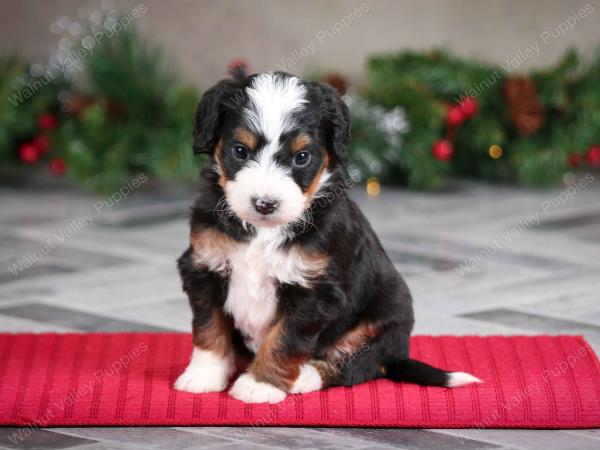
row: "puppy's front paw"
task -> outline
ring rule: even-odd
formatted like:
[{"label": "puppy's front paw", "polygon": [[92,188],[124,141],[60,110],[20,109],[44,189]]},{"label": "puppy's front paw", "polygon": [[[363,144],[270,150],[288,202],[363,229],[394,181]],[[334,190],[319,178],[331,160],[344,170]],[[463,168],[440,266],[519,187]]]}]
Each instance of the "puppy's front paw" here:
[{"label": "puppy's front paw", "polygon": [[220,392],[226,389],[233,370],[233,363],[229,357],[222,358],[218,357],[211,352],[195,349],[189,365],[174,383],[174,388],[178,390],[194,393]]},{"label": "puppy's front paw", "polygon": [[287,393],[270,384],[256,381],[253,375],[249,373],[244,373],[237,379],[229,392],[236,399],[249,403],[277,403],[283,401],[286,397]]},{"label": "puppy's front paw", "polygon": [[303,364],[300,368],[299,376],[295,381],[290,390],[290,393],[297,394],[302,393],[306,393],[321,389],[323,386],[323,381],[317,369],[312,364]]}]

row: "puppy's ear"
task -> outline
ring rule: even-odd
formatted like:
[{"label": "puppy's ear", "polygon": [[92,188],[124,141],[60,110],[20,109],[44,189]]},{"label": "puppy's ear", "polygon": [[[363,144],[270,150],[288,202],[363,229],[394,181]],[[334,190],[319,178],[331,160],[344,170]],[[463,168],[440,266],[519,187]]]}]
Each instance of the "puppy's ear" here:
[{"label": "puppy's ear", "polygon": [[325,84],[319,84],[322,94],[321,103],[323,126],[325,131],[325,135],[327,148],[333,157],[335,163],[343,167],[347,166],[348,149],[351,143],[351,119],[349,109],[339,95],[336,89],[329,85]]},{"label": "puppy's ear", "polygon": [[194,120],[193,141],[193,149],[195,154],[202,153],[212,153],[219,138],[220,130],[224,108],[224,102],[233,89],[233,80],[223,80],[204,93],[197,107]]}]

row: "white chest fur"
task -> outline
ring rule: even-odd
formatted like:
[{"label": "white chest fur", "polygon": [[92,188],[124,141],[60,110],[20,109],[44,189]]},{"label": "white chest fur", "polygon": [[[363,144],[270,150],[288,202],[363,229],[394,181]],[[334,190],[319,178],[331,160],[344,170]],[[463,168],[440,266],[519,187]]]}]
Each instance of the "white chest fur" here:
[{"label": "white chest fur", "polygon": [[250,350],[256,351],[266,335],[275,315],[277,304],[276,280],[274,270],[274,261],[276,254],[280,252],[277,248],[281,241],[276,236],[262,231],[248,244],[237,248],[229,257],[230,276],[227,299],[225,305],[225,310],[233,316],[236,326],[243,334]]},{"label": "white chest fur", "polygon": [[236,327],[242,332],[246,339],[246,344],[252,352],[257,350],[273,323],[278,303],[277,288],[277,283],[291,283],[306,284],[305,273],[303,269],[303,262],[294,251],[285,251],[280,248],[285,236],[280,228],[262,228],[248,244],[236,248],[228,258],[230,273],[228,292],[224,310],[233,316]]},{"label": "white chest fur", "polygon": [[281,246],[286,236],[281,228],[259,228],[257,235],[247,243],[232,243],[213,231],[201,233],[194,241],[195,261],[206,266],[211,270],[218,272],[228,271],[229,275],[228,295],[224,307],[225,311],[234,318],[235,325],[243,334],[249,349],[256,351],[272,325],[278,305],[277,290],[278,283],[295,284],[307,287],[311,278],[319,274],[327,264],[326,260],[318,255],[310,255],[297,248],[282,249]]}]

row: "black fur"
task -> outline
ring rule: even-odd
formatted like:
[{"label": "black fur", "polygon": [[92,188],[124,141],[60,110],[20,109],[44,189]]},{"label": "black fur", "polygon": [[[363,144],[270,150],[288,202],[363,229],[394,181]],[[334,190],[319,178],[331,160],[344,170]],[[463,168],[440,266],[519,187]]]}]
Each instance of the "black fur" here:
[{"label": "black fur", "polygon": [[[286,317],[284,352],[314,360],[324,359],[328,349],[345,336],[348,331],[364,323],[376,324],[377,334],[366,341],[362,352],[357,351],[337,367],[337,371],[330,384],[349,385],[384,376],[394,380],[403,380],[425,385],[445,385],[448,379],[446,372],[409,359],[409,339],[414,323],[411,295],[407,286],[392,264],[367,220],[356,205],[348,196],[341,168],[346,165],[350,134],[350,115],[347,107],[332,87],[316,83],[306,83],[310,102],[298,117],[299,131],[307,133],[314,139],[315,152],[321,152],[314,162],[317,168],[327,150],[331,159],[332,181],[321,196],[310,205],[314,226],[295,229],[294,235],[283,246],[299,245],[306,249],[324,252],[330,258],[326,273],[313,280],[310,288],[286,284],[278,286],[278,317]],[[205,93],[195,114],[194,151],[212,153],[219,139],[228,144],[232,132],[239,120],[240,110],[246,99],[244,91],[253,78],[249,77],[242,80],[224,80]],[[222,307],[226,299],[228,278],[194,266],[189,248],[178,260],[180,273],[193,310],[195,325],[208,320],[212,306]],[[251,240],[255,231],[252,227],[244,227],[236,217],[224,219],[213,212],[224,193],[214,169],[214,155],[203,173],[203,184],[192,211],[191,230],[215,227],[238,242]],[[312,170],[294,175],[297,183],[303,187],[311,181]],[[229,178],[235,175],[235,161],[223,154]],[[238,343],[242,341],[238,333],[235,338]]]}]

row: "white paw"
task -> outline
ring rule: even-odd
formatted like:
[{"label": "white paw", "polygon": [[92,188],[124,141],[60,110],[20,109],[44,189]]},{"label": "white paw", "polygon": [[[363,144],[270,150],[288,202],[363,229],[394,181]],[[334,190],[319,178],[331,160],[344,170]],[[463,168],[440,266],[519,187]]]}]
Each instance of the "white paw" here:
[{"label": "white paw", "polygon": [[270,384],[256,381],[253,375],[249,373],[244,373],[236,380],[229,392],[231,396],[241,401],[248,403],[277,403],[283,401],[286,397],[287,393]]},{"label": "white paw", "polygon": [[233,370],[233,360],[229,357],[219,357],[212,352],[200,350],[195,348],[192,354],[192,358],[187,368],[178,378],[174,384],[174,389],[194,393],[220,392],[224,390],[227,386]]},{"label": "white paw", "polygon": [[476,377],[468,373],[462,372],[453,372],[448,374],[448,380],[446,383],[447,387],[452,388],[461,387],[473,383],[483,383],[483,381]]},{"label": "white paw", "polygon": [[313,365],[307,364],[303,364],[300,368],[300,372],[298,377],[295,381],[291,389],[290,388],[290,393],[294,393],[294,394],[311,392],[317,390],[321,389],[323,384],[322,379],[317,369]]}]

